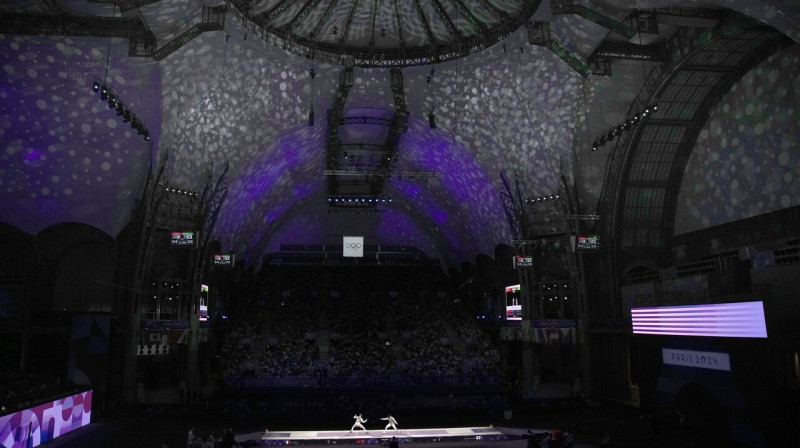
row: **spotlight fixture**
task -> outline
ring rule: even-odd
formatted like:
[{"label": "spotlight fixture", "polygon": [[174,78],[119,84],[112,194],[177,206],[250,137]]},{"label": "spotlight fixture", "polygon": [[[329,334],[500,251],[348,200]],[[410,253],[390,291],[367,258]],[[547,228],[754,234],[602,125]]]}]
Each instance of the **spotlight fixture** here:
[{"label": "spotlight fixture", "polygon": [[314,125],[314,112],[313,108],[309,110],[308,115],[308,125],[309,127],[313,127]]},{"label": "spotlight fixture", "polygon": [[603,134],[592,143],[592,151],[596,151],[598,147],[606,145],[604,143],[613,141],[615,136],[620,136],[625,131],[632,127],[637,125],[645,119],[650,114],[658,110],[658,103],[654,102],[647,106],[641,111],[635,113],[625,118],[622,122]]},{"label": "spotlight fixture", "polygon": [[365,207],[371,204],[376,204],[380,202],[384,203],[393,201],[391,197],[360,196],[329,196],[326,201],[332,205],[351,206],[357,208]]},{"label": "spotlight fixture", "polygon": [[434,112],[432,111],[430,111],[428,116],[429,124],[430,129],[436,129],[435,118]]},{"label": "spotlight fixture", "polygon": [[525,204],[530,204],[539,202],[543,202],[552,201],[560,199],[560,195],[558,194],[550,194],[552,195],[547,195],[535,197],[532,197],[525,200]]},{"label": "spotlight fixture", "polygon": [[93,92],[99,92],[101,101],[107,101],[109,110],[115,110],[116,115],[122,118],[123,123],[131,122],[131,128],[137,131],[137,135],[142,135],[146,141],[150,141],[150,136],[149,132],[142,122],[130,111],[113,91],[112,89],[98,81],[94,81],[92,85]]}]

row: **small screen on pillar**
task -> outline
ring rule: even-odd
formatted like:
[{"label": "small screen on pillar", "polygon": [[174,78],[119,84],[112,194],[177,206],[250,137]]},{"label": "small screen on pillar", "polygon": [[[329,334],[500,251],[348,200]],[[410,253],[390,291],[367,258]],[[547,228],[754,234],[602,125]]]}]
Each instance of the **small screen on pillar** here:
[{"label": "small screen on pillar", "polygon": [[505,287],[506,315],[506,320],[522,320],[522,314],[520,293],[521,285],[518,284]]},{"label": "small screen on pillar", "polygon": [[229,267],[233,267],[235,260],[235,254],[214,254],[212,260],[212,266]]},{"label": "small screen on pillar", "polygon": [[575,251],[590,251],[599,249],[599,239],[598,235],[577,235],[576,238]]},{"label": "small screen on pillar", "polygon": [[170,245],[173,247],[189,248],[193,248],[197,247],[197,232],[191,231],[172,231],[171,236]]},{"label": "small screen on pillar", "polygon": [[199,321],[208,321],[208,301],[209,289],[208,285],[202,284],[200,292],[199,317]]}]

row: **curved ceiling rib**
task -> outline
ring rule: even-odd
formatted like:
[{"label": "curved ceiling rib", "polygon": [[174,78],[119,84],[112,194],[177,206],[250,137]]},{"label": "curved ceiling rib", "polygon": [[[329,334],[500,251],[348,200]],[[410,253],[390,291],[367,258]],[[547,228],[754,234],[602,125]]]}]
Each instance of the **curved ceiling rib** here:
[{"label": "curved ceiling rib", "polygon": [[631,114],[648,104],[658,103],[658,109],[631,132],[622,135],[610,157],[600,205],[604,212],[612,214],[614,219],[608,221],[618,250],[625,251],[641,248],[660,249],[650,252],[665,258],[672,238],[677,200],[686,164],[699,134],[712,109],[733,84],[757,64],[791,42],[784,34],[731,11],[711,30],[686,29],[678,33],[667,45],[667,55],[674,57],[666,66],[654,69],[639,95],[630,108]]},{"label": "curved ceiling rib", "polygon": [[[462,0],[431,0],[425,3],[416,0],[403,8],[395,1],[393,6],[378,9],[381,2],[352,0],[347,2],[336,0],[284,0],[273,3],[268,10],[253,8],[250,0],[231,0],[229,4],[233,11],[248,28],[253,28],[265,40],[292,53],[326,63],[364,67],[392,67],[421,65],[442,62],[466,56],[489,47],[519,28],[532,16],[539,6],[541,0],[525,1],[508,1],[500,4],[485,0],[466,1]],[[397,35],[389,36],[383,28],[376,30],[376,19],[397,24]],[[344,22],[333,28],[332,33],[323,32],[323,24],[331,17],[345,17]],[[409,26],[417,26],[423,35],[409,36]]]}]

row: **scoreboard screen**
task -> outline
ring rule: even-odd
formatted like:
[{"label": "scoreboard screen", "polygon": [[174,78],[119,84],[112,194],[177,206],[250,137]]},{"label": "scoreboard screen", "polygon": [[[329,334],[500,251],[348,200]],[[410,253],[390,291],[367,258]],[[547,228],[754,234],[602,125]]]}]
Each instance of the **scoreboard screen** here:
[{"label": "scoreboard screen", "polygon": [[599,239],[598,235],[578,235],[576,237],[575,250],[599,250]]},{"label": "scoreboard screen", "polygon": [[170,245],[173,247],[187,247],[192,248],[197,247],[197,241],[198,233],[193,231],[172,231],[171,234],[171,238]]},{"label": "scoreboard screen", "polygon": [[214,254],[212,258],[212,266],[232,267],[235,262],[235,254]]}]

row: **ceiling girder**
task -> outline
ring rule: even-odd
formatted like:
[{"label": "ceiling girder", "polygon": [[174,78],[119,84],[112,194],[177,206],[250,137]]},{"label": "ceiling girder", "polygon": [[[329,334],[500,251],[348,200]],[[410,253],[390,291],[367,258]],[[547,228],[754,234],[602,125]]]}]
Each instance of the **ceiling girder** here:
[{"label": "ceiling girder", "polygon": [[498,8],[488,0],[475,0],[480,4],[486,9],[493,13],[499,20],[504,21],[508,20],[509,16],[506,12]]},{"label": "ceiling girder", "polygon": [[338,0],[332,0],[328,5],[321,19],[315,26],[309,34],[311,39],[315,39],[318,33],[321,28],[326,22],[332,10],[338,2]]},{"label": "ceiling girder", "polygon": [[345,46],[346,37],[352,22],[359,0],[353,0],[353,3],[346,20],[342,34],[339,39],[339,47],[343,50]]},{"label": "ceiling girder", "polygon": [[469,23],[474,26],[479,33],[483,34],[487,32],[486,26],[475,17],[472,13],[464,4],[461,0],[450,0],[450,2],[454,4],[461,15],[466,18]]},{"label": "ceiling girder", "polygon": [[597,46],[592,54],[588,59],[590,63],[596,58],[604,58],[634,60],[653,62],[666,62],[665,48],[663,44],[658,42],[646,45],[641,45],[629,42],[605,39]]},{"label": "ceiling girder", "polygon": [[307,0],[303,6],[288,23],[284,25],[281,29],[286,33],[292,33],[297,24],[308,16],[309,13],[318,5],[321,0]]},{"label": "ceiling girder", "polygon": [[446,26],[448,30],[453,36],[455,38],[456,42],[460,42],[462,35],[450,18],[446,11],[444,9],[439,0],[431,0],[431,5],[439,18],[443,21]]},{"label": "ceiling girder", "polygon": [[423,11],[419,0],[414,0],[415,5],[417,13],[424,26],[429,42],[429,46],[433,55],[433,60],[437,60],[437,41],[434,36],[432,31]]},{"label": "ceiling girder", "polygon": [[552,15],[556,15],[573,14],[578,15],[609,30],[629,39],[636,35],[636,30],[635,30],[623,22],[596,11],[582,4],[574,4],[572,0],[551,0],[551,11]]},{"label": "ceiling girder", "polygon": [[406,45],[403,33],[403,29],[400,11],[398,2],[400,0],[394,0],[394,4],[398,33],[400,44],[400,50],[403,60],[405,60],[405,45]]},{"label": "ceiling girder", "polygon": [[287,10],[299,0],[284,0],[279,2],[269,10],[261,16],[261,22],[266,25],[271,22],[281,14]]}]

